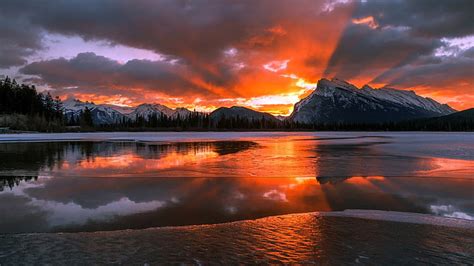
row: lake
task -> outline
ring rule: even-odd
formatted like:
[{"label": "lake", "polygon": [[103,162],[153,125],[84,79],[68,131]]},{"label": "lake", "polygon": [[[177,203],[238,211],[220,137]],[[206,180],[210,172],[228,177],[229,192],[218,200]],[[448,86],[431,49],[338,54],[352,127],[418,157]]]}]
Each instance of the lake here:
[{"label": "lake", "polygon": [[[165,228],[176,228],[182,234],[194,227],[175,227],[203,225],[202,230],[212,231],[208,225],[225,223],[236,230],[244,230],[230,222],[241,221],[247,226],[250,220],[281,215],[303,213],[282,222],[291,227],[293,220],[309,219],[302,231],[311,224],[323,231],[329,220],[343,228],[342,218],[324,217],[318,220],[306,213],[341,211],[351,209],[391,211],[419,214],[427,214],[465,221],[474,220],[474,133],[402,133],[342,132],[291,133],[277,132],[219,133],[168,133],[101,133],[0,135],[0,229],[5,241],[13,241],[7,236],[26,236],[18,233],[87,232],[165,227],[161,234],[173,234]],[[387,231],[391,227],[407,227],[406,232],[440,230],[434,225],[414,225],[391,222],[373,221],[366,224],[346,217],[346,224],[356,227],[373,226],[372,230]],[[447,260],[472,262],[472,244],[469,250],[448,250]],[[458,241],[472,243],[472,227],[460,233],[451,227],[459,237]],[[312,253],[286,262],[305,262],[316,255],[315,246]],[[248,241],[252,236],[248,230],[243,233]],[[465,256],[457,257],[448,254],[459,252]],[[263,223],[258,227],[270,226],[265,218]],[[428,245],[428,253],[438,247]],[[278,261],[277,256],[264,262]],[[421,243],[410,243],[415,249]],[[79,237],[82,233],[77,233],[70,236]],[[327,246],[320,251],[329,252]],[[278,233],[275,238],[284,237]]]}]

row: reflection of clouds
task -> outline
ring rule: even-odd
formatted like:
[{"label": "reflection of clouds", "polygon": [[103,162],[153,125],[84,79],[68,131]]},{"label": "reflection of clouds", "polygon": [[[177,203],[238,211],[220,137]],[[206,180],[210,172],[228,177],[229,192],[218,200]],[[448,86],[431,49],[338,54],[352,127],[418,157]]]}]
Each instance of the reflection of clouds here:
[{"label": "reflection of clouds", "polygon": [[300,184],[306,183],[309,182],[314,182],[314,177],[312,176],[308,177],[298,177],[294,178],[297,183]]},{"label": "reflection of clouds", "polygon": [[67,203],[66,204],[52,201],[39,200],[33,199],[28,204],[39,207],[49,213],[48,219],[51,226],[59,226],[76,224],[81,226],[91,220],[96,221],[101,221],[109,219],[115,216],[122,216],[144,212],[151,211],[164,206],[166,204],[161,201],[154,201],[139,203],[132,201],[129,199],[124,197],[117,201],[106,204],[95,209],[87,209],[73,202]]},{"label": "reflection of clouds", "polygon": [[63,169],[66,173],[70,173],[86,175],[94,175],[99,174],[114,175],[110,173],[116,170],[122,170],[127,169],[126,172],[132,172],[135,174],[145,173],[177,167],[190,164],[196,164],[208,159],[214,158],[219,156],[218,153],[209,149],[207,150],[193,150],[185,152],[180,152],[174,151],[166,153],[157,159],[151,158],[144,158],[131,151],[125,154],[109,156],[96,156],[91,159],[79,161],[76,165],[69,165],[69,167],[63,167]]},{"label": "reflection of clouds", "polygon": [[180,199],[176,197],[172,197],[170,200],[171,202],[176,204],[180,202]]},{"label": "reflection of clouds", "polygon": [[266,192],[263,195],[263,197],[270,200],[277,201],[288,202],[287,198],[285,193],[277,191],[278,190],[273,189],[273,190]]},{"label": "reflection of clouds", "polygon": [[429,158],[429,165],[431,166],[429,170],[425,170],[417,171],[417,175],[436,176],[449,176],[454,174],[458,177],[472,177],[472,173],[474,173],[474,161],[472,160],[451,159],[447,158]]},{"label": "reflection of clouds", "polygon": [[184,166],[186,171],[191,169],[195,172],[204,171],[209,168],[197,170],[200,165],[214,162],[216,157],[235,154],[258,147],[255,142],[240,140],[236,141],[214,141],[169,143],[113,142],[55,142],[16,144],[17,143],[0,144],[5,152],[0,153],[0,172],[5,175],[18,176],[50,174],[56,176],[118,176],[142,174],[155,174],[160,171],[175,170],[183,171]]},{"label": "reflection of clouds", "polygon": [[[186,170],[196,168],[200,165],[213,162],[216,157],[233,154],[257,147],[256,142],[244,141],[208,141],[206,142],[160,143],[156,144],[134,143],[111,143],[107,142],[89,143],[71,143],[64,148],[66,155],[64,161],[51,171],[64,176],[115,176],[155,174],[161,171],[174,170],[182,171],[185,166]],[[81,148],[87,151],[82,153]]]},{"label": "reflection of clouds", "polygon": [[[140,177],[130,178],[40,177],[37,181],[21,183],[10,191],[1,193],[0,196],[10,194],[1,201],[0,207],[5,209],[6,219],[11,221],[27,215],[35,217],[21,220],[19,225],[0,219],[0,228],[7,232],[35,230],[39,231],[62,230],[106,230],[110,228],[119,228],[164,226],[180,224],[196,224],[222,222],[295,212],[340,210],[347,209],[371,209],[429,213],[467,219],[474,217],[469,200],[472,196],[472,189],[467,180],[453,180],[442,178],[384,178],[380,176],[367,177],[352,177],[344,182],[319,184],[315,178],[168,178]],[[454,206],[446,212],[435,213],[430,207],[439,204]],[[10,204],[15,199],[15,206]],[[14,211],[7,210],[15,207]]]},{"label": "reflection of clouds", "polygon": [[[22,183],[15,187],[10,191],[4,194],[11,194],[18,197],[22,197],[26,199],[22,208],[28,209],[33,208],[39,210],[46,214],[46,218],[50,226],[84,225],[89,221],[102,221],[119,216],[123,216],[145,212],[154,210],[161,207],[165,206],[165,201],[154,200],[146,202],[136,202],[131,200],[127,197],[123,197],[116,201],[113,201],[95,208],[86,208],[72,201],[65,203],[50,200],[38,199],[29,195],[25,190],[35,188],[45,188],[45,182],[51,181],[51,177],[40,177],[38,181],[27,183]],[[170,201],[174,202],[175,198],[172,198]]]},{"label": "reflection of clouds", "polygon": [[236,214],[237,212],[237,208],[234,206],[226,206],[225,209],[228,213],[232,214]]},{"label": "reflection of clouds", "polygon": [[242,193],[240,191],[236,191],[234,194],[234,198],[240,200],[246,199],[245,198],[246,196]]},{"label": "reflection of clouds", "polygon": [[432,213],[436,214],[437,215],[446,217],[463,219],[470,220],[474,220],[474,217],[467,214],[463,212],[457,210],[451,205],[431,205],[430,208]]}]

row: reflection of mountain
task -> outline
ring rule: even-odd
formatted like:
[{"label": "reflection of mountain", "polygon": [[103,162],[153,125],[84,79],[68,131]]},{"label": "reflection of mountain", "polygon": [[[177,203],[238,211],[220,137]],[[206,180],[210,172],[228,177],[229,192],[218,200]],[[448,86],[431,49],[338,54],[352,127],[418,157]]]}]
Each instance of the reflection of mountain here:
[{"label": "reflection of mountain", "polygon": [[387,153],[382,146],[390,142],[367,138],[366,140],[361,140],[356,143],[352,142],[344,143],[332,143],[328,142],[319,144],[314,147],[315,156],[319,159],[316,160],[316,176],[321,177],[322,182],[327,183],[330,179],[332,182],[339,181],[354,176],[413,176],[416,171],[427,170],[431,168],[429,160],[421,157],[406,156]]},{"label": "reflection of mountain", "polygon": [[32,173],[34,176],[36,172],[44,168],[53,168],[58,162],[62,161],[64,154],[64,147],[69,145],[67,143],[59,142],[31,143],[23,143],[0,143],[0,173],[11,172],[20,169],[24,172]]},{"label": "reflection of mountain", "polygon": [[257,143],[250,141],[211,141],[207,142],[188,142],[166,143],[154,144],[156,143],[137,143],[136,145],[137,149],[136,153],[141,156],[145,158],[152,158],[156,159],[163,155],[171,152],[175,152],[183,154],[191,152],[195,152],[206,151],[206,150],[215,152],[220,155],[224,155],[236,153],[243,151],[248,149],[257,147]]},{"label": "reflection of mountain", "polygon": [[[197,163],[214,157],[233,154],[256,147],[256,143],[249,141],[214,141],[210,142],[153,143],[131,142],[66,142],[22,143],[6,143],[0,144],[0,176],[37,176],[43,174],[47,175],[52,171],[68,175],[81,174],[104,176],[111,174],[124,173],[127,169],[129,174],[149,173],[180,166]],[[19,181],[9,181],[5,178],[6,185],[11,186],[15,185]]]},{"label": "reflection of mountain", "polygon": [[247,141],[215,141],[217,142],[212,142],[212,144],[214,151],[220,155],[226,155],[240,152],[248,149],[255,148],[258,146],[255,142]]},{"label": "reflection of mountain", "polygon": [[333,177],[321,176],[316,177],[316,178],[319,184],[327,184],[327,183],[331,184],[335,184],[343,182],[348,179],[352,177],[349,176],[345,177],[339,177],[331,176]]},{"label": "reflection of mountain", "polygon": [[36,176],[0,176],[0,192],[4,190],[8,186],[11,190],[14,186],[18,186],[22,181],[28,181],[37,180],[38,177]]}]

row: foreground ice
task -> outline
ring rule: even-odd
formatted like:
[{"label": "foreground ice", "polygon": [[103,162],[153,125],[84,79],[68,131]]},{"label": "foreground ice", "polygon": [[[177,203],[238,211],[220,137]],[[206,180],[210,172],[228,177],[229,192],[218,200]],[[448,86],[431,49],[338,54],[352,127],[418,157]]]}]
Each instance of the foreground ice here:
[{"label": "foreground ice", "polygon": [[465,228],[469,229],[474,230],[474,221],[462,219],[454,218],[449,218],[440,216],[436,216],[427,214],[412,213],[402,212],[388,211],[372,210],[343,210],[345,211],[322,212],[318,214],[322,216],[333,217],[345,217],[365,219],[384,221],[401,222],[405,223],[422,224],[426,224],[439,226],[443,226]]},{"label": "foreground ice", "polygon": [[[441,218],[433,219],[412,214],[364,211],[348,211],[329,214],[310,213],[276,216],[259,219],[212,225],[191,226],[85,233],[53,233],[0,235],[0,265],[31,264],[56,264],[60,265],[109,264],[194,264],[198,263],[211,264],[289,264],[293,263],[306,264],[324,264],[335,265],[361,263],[381,265],[434,264],[445,265],[474,264],[474,233],[472,222],[463,222],[467,226],[453,227],[433,225],[444,219],[451,225],[453,221]],[[392,222],[397,219],[404,222]],[[380,218],[384,220],[370,220]],[[370,219],[350,218],[357,217]]]}]

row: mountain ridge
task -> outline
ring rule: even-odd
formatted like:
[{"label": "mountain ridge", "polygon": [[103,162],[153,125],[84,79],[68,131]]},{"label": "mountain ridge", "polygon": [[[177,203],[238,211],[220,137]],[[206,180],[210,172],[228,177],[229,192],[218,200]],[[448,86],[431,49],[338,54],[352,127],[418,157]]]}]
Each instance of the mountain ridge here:
[{"label": "mountain ridge", "polygon": [[378,89],[365,85],[360,89],[353,85],[345,81],[338,79],[321,79],[318,83],[317,88],[309,95],[295,104],[294,110],[288,119],[294,122],[309,123],[374,123],[440,116],[449,114],[456,111],[447,105],[441,104],[430,98],[426,98],[418,95],[412,91],[400,90],[386,87]]},{"label": "mountain ridge", "polygon": [[240,106],[234,106],[230,107],[220,107],[210,113],[211,120],[218,120],[222,118],[235,118],[239,117],[242,118],[246,118],[250,120],[262,120],[260,119],[269,120],[275,122],[281,121],[274,116],[268,113],[256,111],[249,108],[244,107]]},{"label": "mountain ridge", "polygon": [[[275,122],[282,122],[287,121],[307,124],[322,123],[376,123],[434,117],[451,114],[456,111],[448,105],[439,103],[430,98],[417,95],[414,91],[384,87],[375,89],[368,85],[359,88],[348,82],[337,78],[329,79],[323,78],[318,81],[317,87],[312,93],[295,104],[293,112],[287,117],[274,116],[268,113],[257,111],[243,106],[220,107],[208,114],[212,120],[218,120],[222,118],[245,118],[251,120],[263,119]],[[86,107],[90,109],[94,123],[99,125],[110,124],[126,120],[133,121],[138,117],[149,119],[152,115],[159,117],[163,115],[172,119],[185,118],[193,112],[180,106],[174,109],[158,103],[144,103],[134,107],[124,107],[108,104],[95,104],[91,102],[85,102],[75,99],[68,99],[63,103],[64,113],[67,118],[78,118],[80,114]]]},{"label": "mountain ridge", "polygon": [[146,103],[133,107],[125,107],[108,104],[94,104],[96,103],[86,101],[84,102],[77,99],[68,99],[63,102],[63,110],[67,119],[72,119],[70,118],[78,119],[81,113],[87,108],[91,111],[91,114],[94,124],[101,125],[111,124],[123,121],[124,120],[134,121],[138,117],[143,117],[144,119],[148,119],[155,114],[158,117],[165,115],[166,117],[175,119],[176,117],[184,118],[188,116],[193,112],[185,108],[180,107],[173,109],[161,104],[150,104]]}]

